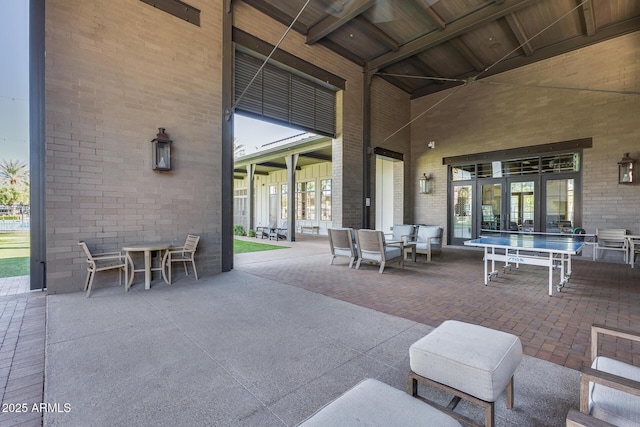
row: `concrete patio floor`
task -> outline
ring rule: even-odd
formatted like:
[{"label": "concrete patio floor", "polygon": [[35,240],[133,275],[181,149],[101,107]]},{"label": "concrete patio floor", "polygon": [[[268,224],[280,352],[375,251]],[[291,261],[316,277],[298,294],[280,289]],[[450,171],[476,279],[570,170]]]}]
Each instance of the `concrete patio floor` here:
[{"label": "concrete patio floor", "polygon": [[[496,406],[498,426],[562,426],[568,409],[578,407],[578,370],[588,359],[588,330],[593,322],[640,329],[639,297],[640,269],[620,264],[579,260],[574,263],[574,278],[561,293],[548,297],[545,270],[534,266],[502,275],[488,286],[482,286],[481,252],[445,247],[444,256],[429,263],[407,263],[405,269],[387,268],[381,276],[373,265],[349,271],[343,258],[330,267],[327,241],[324,237],[302,236],[295,242],[276,242],[292,249],[235,255],[234,271],[195,281],[178,270],[173,287],[157,281],[149,292],[138,282],[128,294],[118,287],[97,288],[88,300],[83,293],[47,296],[46,384],[43,401],[51,406],[45,414],[0,414],[0,425],[89,425],[295,425],[363,378],[374,377],[405,391],[408,368],[408,347],[442,321],[450,318],[504,330],[520,336],[526,356],[516,374],[515,410],[506,410],[503,395]],[[45,308],[26,310],[24,341],[37,344],[38,331],[28,326]],[[621,342],[615,348],[616,356],[638,361],[638,349]],[[1,357],[6,368],[20,362],[19,357],[4,358],[11,341],[4,338]],[[38,361],[32,360],[33,367],[12,368],[28,381],[38,376],[25,371],[37,369]],[[9,390],[21,384],[6,382],[2,397],[15,397]],[[23,302],[45,300],[34,294],[4,298],[25,298]],[[462,406],[459,410],[479,418],[476,407]],[[43,322],[40,318],[42,342],[44,348]],[[421,390],[443,401],[445,397]]]}]

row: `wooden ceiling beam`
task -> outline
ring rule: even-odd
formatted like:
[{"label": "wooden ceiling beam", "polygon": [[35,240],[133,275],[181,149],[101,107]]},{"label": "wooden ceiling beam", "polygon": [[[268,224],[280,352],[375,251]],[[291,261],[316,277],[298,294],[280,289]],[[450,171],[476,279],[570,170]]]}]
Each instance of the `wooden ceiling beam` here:
[{"label": "wooden ceiling beam", "polygon": [[367,34],[376,39],[382,43],[392,51],[397,51],[401,45],[397,42],[378,27],[362,16],[359,16],[353,19]]},{"label": "wooden ceiling beam", "polygon": [[421,1],[419,4],[425,13],[434,23],[441,31],[446,27],[446,23],[428,3]]},{"label": "wooden ceiling beam", "polygon": [[529,41],[527,36],[521,23],[515,14],[509,14],[504,17],[511,30],[517,39],[521,49],[522,49],[526,56],[530,56],[533,54],[534,50]]},{"label": "wooden ceiling beam", "polygon": [[466,60],[473,66],[475,70],[479,72],[483,70],[485,66],[483,63],[463,41],[458,38],[453,39],[448,42],[462,55],[462,57]]},{"label": "wooden ceiling beam", "polygon": [[306,43],[310,45],[315,43],[326,36],[349,22],[376,4],[376,0],[354,0],[354,1],[346,3],[346,9],[341,11],[338,13],[330,13],[317,23],[312,26],[308,29]]},{"label": "wooden ceiling beam", "polygon": [[480,27],[523,8],[533,3],[538,0],[506,0],[501,4],[494,3],[447,25],[443,30],[431,32],[427,34],[401,46],[397,52],[390,52],[382,55],[370,61],[365,64],[365,72],[377,70],[398,62],[457,37],[467,32]]},{"label": "wooden ceiling beam", "polygon": [[[593,7],[592,0],[587,0],[582,6],[580,10],[582,22],[587,36],[591,36],[595,35],[596,31],[595,16],[595,12]],[[577,2],[580,3],[580,1]]]}]

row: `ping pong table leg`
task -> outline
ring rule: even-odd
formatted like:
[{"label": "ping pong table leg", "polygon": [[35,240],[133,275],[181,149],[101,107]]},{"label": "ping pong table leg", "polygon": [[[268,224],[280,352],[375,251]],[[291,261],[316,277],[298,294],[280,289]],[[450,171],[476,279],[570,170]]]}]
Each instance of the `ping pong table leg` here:
[{"label": "ping pong table leg", "polygon": [[486,245],[484,248],[484,283],[486,287],[488,284],[488,248]]},{"label": "ping pong table leg", "polygon": [[553,258],[553,254],[551,251],[549,254],[549,288],[548,292],[549,296],[552,296],[553,282],[553,273],[554,265]]}]

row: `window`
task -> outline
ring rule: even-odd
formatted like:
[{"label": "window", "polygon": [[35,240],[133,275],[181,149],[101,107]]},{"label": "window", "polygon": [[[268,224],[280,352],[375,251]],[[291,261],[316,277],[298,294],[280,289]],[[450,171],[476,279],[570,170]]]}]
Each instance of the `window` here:
[{"label": "window", "polygon": [[331,179],[324,179],[320,181],[321,198],[321,202],[320,211],[321,209],[320,218],[321,221],[332,221],[332,210]]},{"label": "window", "polygon": [[269,188],[269,222],[277,222],[277,201],[278,203],[276,185],[270,185]]},{"label": "window", "polygon": [[315,220],[315,214],[316,208],[315,204],[316,196],[316,188],[314,180],[307,182],[300,182],[296,184],[296,219],[305,220]]},{"label": "window", "polygon": [[281,187],[281,217],[283,220],[288,218],[288,184],[282,184]]}]

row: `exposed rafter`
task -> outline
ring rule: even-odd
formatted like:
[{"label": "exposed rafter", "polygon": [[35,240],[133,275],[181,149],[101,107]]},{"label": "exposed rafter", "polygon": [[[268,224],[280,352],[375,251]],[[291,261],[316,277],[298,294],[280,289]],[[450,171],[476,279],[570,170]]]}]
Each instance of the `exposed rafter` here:
[{"label": "exposed rafter", "polygon": [[533,54],[534,50],[526,35],[521,23],[515,14],[510,14],[505,16],[505,19],[509,26],[511,30],[514,34],[526,56],[530,56]]},{"label": "exposed rafter", "polygon": [[495,4],[486,7],[464,17],[448,25],[442,30],[430,33],[405,44],[396,52],[392,52],[384,54],[366,63],[365,67],[365,71],[371,71],[386,67],[400,61],[459,36],[473,29],[480,27],[525,7],[537,0],[506,0],[500,5]]},{"label": "exposed rafter", "polygon": [[306,44],[313,44],[339,28],[375,5],[376,0],[353,0],[345,4],[345,9],[339,13],[331,13],[319,22],[308,29]]},{"label": "exposed rafter", "polygon": [[485,65],[466,45],[460,38],[455,38],[450,40],[450,44],[473,66],[476,71],[481,71],[484,69]]},{"label": "exposed rafter", "polygon": [[595,17],[595,13],[593,9],[592,0],[590,0],[582,5],[581,12],[582,21],[584,26],[585,30],[587,36],[591,36],[595,35],[596,31]]}]

